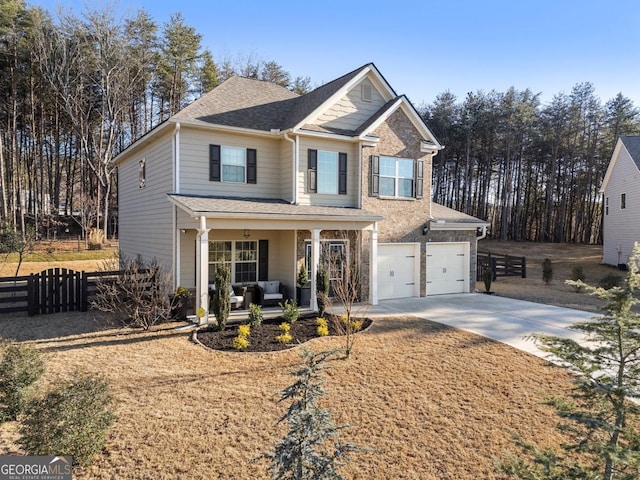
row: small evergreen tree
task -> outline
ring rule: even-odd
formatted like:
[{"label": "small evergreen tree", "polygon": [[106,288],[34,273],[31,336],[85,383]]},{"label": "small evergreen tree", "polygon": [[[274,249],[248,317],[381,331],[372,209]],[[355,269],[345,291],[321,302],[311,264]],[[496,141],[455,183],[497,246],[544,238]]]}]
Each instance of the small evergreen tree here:
[{"label": "small evergreen tree", "polygon": [[544,283],[548,285],[550,284],[553,278],[553,269],[551,260],[549,258],[545,258],[545,259],[542,264],[542,275]]},{"label": "small evergreen tree", "polygon": [[219,330],[223,331],[226,327],[226,322],[229,316],[231,307],[229,290],[230,286],[230,272],[228,268],[223,265],[218,265],[216,269],[214,279],[215,289],[212,302],[213,312],[216,318]]},{"label": "small evergreen tree", "polygon": [[279,420],[288,422],[289,429],[285,437],[276,445],[274,453],[266,456],[272,460],[272,478],[280,480],[314,480],[329,479],[338,480],[344,478],[339,474],[339,469],[352,453],[363,449],[352,444],[341,442],[339,431],[346,426],[339,427],[334,425],[329,411],[318,406],[317,401],[327,393],[323,388],[322,371],[327,368],[324,362],[335,353],[331,351],[315,352],[305,349],[302,355],[304,362],[300,368],[291,374],[297,378],[295,382],[281,392],[281,401],[288,401],[292,402],[284,416]]},{"label": "small evergreen tree", "polygon": [[[577,282],[579,281],[584,282],[586,278],[585,272],[582,264],[578,264],[573,267],[571,273],[571,279],[573,282]],[[572,286],[575,292],[579,293],[582,292],[583,288],[580,284],[576,283],[573,283]]]},{"label": "small evergreen tree", "polygon": [[329,295],[330,285],[330,281],[328,271],[325,265],[320,264],[316,273],[316,283],[317,299],[319,312],[319,316],[323,316],[326,309],[330,302]]},{"label": "small evergreen tree", "polygon": [[[569,451],[583,453],[585,465],[581,466],[560,455],[551,454],[526,446],[533,462],[513,461],[509,465],[519,467],[510,472],[520,478],[552,479],[561,478],[595,478],[603,480],[623,479],[628,480],[640,478],[640,433],[637,429],[640,410],[637,401],[640,397],[640,314],[631,308],[640,301],[636,298],[640,292],[640,246],[636,243],[629,261],[629,270],[622,286],[608,289],[588,285],[580,280],[566,282],[573,286],[579,286],[604,301],[604,314],[588,321],[571,325],[573,329],[583,332],[588,342],[579,342],[570,339],[544,335],[535,336],[542,349],[559,359],[576,376],[572,402],[557,399],[553,402],[559,414],[566,422],[560,425],[561,429],[576,437],[575,444],[564,447]],[[548,465],[543,470],[540,465]]]}]

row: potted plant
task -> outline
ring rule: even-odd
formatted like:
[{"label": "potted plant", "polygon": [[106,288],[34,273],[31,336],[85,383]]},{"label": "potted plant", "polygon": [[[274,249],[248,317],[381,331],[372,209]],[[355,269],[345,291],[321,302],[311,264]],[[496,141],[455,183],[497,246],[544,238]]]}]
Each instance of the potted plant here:
[{"label": "potted plant", "polygon": [[308,272],[303,262],[298,272],[297,279],[297,301],[298,305],[303,306],[310,306],[311,289],[310,289]]},{"label": "potted plant", "polygon": [[184,287],[178,286],[172,296],[171,303],[172,307],[171,314],[172,318],[179,320],[186,320],[188,311],[191,306],[191,292]]}]

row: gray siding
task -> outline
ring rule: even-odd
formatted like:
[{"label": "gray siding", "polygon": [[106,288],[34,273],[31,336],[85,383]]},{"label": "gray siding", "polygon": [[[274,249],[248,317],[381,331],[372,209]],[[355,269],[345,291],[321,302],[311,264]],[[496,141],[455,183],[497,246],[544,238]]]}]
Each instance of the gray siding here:
[{"label": "gray siding", "polygon": [[[314,123],[326,127],[353,130],[357,129],[382,107],[386,102],[380,93],[369,79],[365,78],[351,89],[346,95],[335,103],[326,111],[322,113]],[[362,98],[362,84],[366,84],[371,87],[372,95],[371,101],[364,101]]]},{"label": "gray siding", "polygon": [[[640,172],[624,146],[622,146],[604,194],[605,209],[608,197],[608,214],[604,214],[603,247],[603,263],[612,265],[626,264],[631,252],[635,241],[640,241]],[[626,208],[622,210],[620,204],[622,192],[626,194]]]},{"label": "gray siding", "polygon": [[[172,266],[173,237],[172,222],[173,208],[166,195],[173,190],[172,155],[172,134],[165,134],[123,162],[118,167],[119,225],[120,247],[121,252],[132,259],[140,255],[146,261],[156,258],[164,263],[168,268]],[[146,159],[146,180],[144,188],[139,188],[139,160]]]},{"label": "gray siding", "polygon": [[[300,168],[298,172],[298,187],[299,203],[302,205],[316,205],[331,206],[354,207],[358,206],[358,186],[359,176],[358,165],[359,161],[358,156],[358,143],[342,142],[317,138],[301,137],[300,144]],[[347,153],[347,195],[331,195],[311,193],[307,192],[308,149],[313,149]]]},{"label": "gray siding", "polygon": [[[281,157],[283,140],[248,136],[222,132],[216,132],[185,127],[180,131],[180,194],[251,197],[256,198],[280,198],[282,191],[282,183],[287,177],[291,178],[290,153],[288,158]],[[209,180],[209,144],[245,148],[255,148],[257,152],[257,184],[251,184],[228,182],[214,182]]]}]

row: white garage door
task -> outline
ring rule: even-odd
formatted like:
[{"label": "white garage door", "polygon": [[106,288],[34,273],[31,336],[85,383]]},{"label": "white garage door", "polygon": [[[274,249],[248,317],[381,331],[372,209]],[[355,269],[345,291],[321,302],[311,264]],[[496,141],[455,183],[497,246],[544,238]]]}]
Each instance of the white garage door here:
[{"label": "white garage door", "polygon": [[378,293],[379,299],[388,299],[397,298],[416,297],[420,295],[420,244],[416,243],[397,243],[393,244],[378,244]]},{"label": "white garage door", "polygon": [[456,293],[463,293],[469,291],[469,249],[470,247],[468,242],[462,242],[458,243],[426,243],[426,295],[432,295]]}]

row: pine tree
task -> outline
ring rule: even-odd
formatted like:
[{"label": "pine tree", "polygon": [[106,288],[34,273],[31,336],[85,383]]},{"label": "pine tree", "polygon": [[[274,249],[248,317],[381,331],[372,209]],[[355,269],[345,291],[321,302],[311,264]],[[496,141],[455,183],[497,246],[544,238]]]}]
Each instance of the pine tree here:
[{"label": "pine tree", "polygon": [[272,478],[280,480],[315,480],[330,479],[339,480],[343,478],[338,471],[351,453],[362,450],[362,448],[349,443],[342,442],[339,431],[346,426],[335,426],[332,421],[330,412],[318,406],[318,400],[326,394],[323,385],[322,371],[327,368],[325,362],[335,353],[331,351],[315,352],[305,349],[302,355],[304,362],[300,368],[291,374],[298,379],[282,391],[280,401],[291,401],[291,404],[280,422],[286,421],[289,425],[289,429],[285,437],[276,445],[274,454],[266,456],[272,459]]},{"label": "pine tree", "polygon": [[[561,455],[550,454],[525,445],[534,460],[531,464],[519,461],[519,470],[510,471],[519,478],[587,478],[632,480],[640,477],[640,433],[637,429],[640,410],[637,402],[640,397],[640,314],[631,307],[639,303],[640,283],[640,245],[636,243],[629,261],[629,269],[623,285],[609,289],[590,286],[581,281],[566,281],[573,286],[582,288],[604,301],[604,313],[588,321],[575,324],[570,328],[585,333],[586,342],[539,334],[535,337],[543,350],[553,355],[576,376],[572,401],[555,400],[554,404],[561,418],[567,420],[559,427],[575,437],[575,443],[566,447],[567,451],[582,453],[585,464],[581,466]],[[537,476],[529,475],[546,464],[547,468]]]}]

